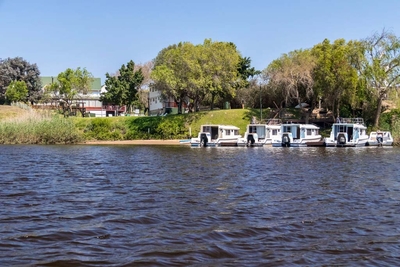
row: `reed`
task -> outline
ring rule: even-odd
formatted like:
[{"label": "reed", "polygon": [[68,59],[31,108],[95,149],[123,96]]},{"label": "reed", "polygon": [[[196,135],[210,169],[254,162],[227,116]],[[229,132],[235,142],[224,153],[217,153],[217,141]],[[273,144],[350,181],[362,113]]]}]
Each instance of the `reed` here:
[{"label": "reed", "polygon": [[0,144],[71,144],[80,142],[83,140],[81,135],[76,128],[72,121],[46,111],[42,112],[38,112],[34,110],[29,110],[28,112],[17,117],[4,120],[0,122]]}]

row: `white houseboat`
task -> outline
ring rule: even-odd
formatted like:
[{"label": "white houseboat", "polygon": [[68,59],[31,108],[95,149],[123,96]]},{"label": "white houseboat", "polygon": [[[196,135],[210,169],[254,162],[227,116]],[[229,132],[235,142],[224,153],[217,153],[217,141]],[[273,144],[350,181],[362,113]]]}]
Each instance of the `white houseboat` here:
[{"label": "white houseboat", "polygon": [[210,147],[231,146],[237,146],[238,139],[242,137],[239,133],[239,128],[235,126],[229,125],[202,125],[199,133],[197,138],[191,138],[190,143],[192,147]]},{"label": "white houseboat", "polygon": [[337,123],[333,123],[331,132],[329,138],[325,138],[325,143],[327,147],[354,147],[365,146],[367,142],[369,137],[366,132],[367,128],[364,123],[362,118],[338,118],[336,122]]},{"label": "white houseboat", "polygon": [[390,132],[388,131],[377,131],[379,132],[374,131],[370,133],[369,136],[368,140],[366,144],[368,146],[392,146],[393,144],[393,138]]},{"label": "white houseboat", "polygon": [[286,123],[285,124],[281,124],[280,133],[277,138],[272,141],[272,147],[303,147],[307,146],[307,143],[312,142],[319,142],[322,138],[319,132],[319,127],[313,124]]},{"label": "white houseboat", "polygon": [[253,123],[247,125],[247,128],[243,138],[239,138],[237,145],[241,147],[261,147],[265,145],[272,145],[272,140],[277,138],[280,133],[280,129],[281,121],[280,119],[270,119],[264,124],[257,124]]}]

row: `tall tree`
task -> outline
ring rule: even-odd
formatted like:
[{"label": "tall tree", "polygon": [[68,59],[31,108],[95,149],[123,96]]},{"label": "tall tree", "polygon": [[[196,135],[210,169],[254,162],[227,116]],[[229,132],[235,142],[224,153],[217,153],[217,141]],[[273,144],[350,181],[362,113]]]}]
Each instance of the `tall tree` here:
[{"label": "tall tree", "polygon": [[41,91],[40,72],[36,64],[32,64],[20,57],[16,57],[14,58],[8,58],[4,60],[0,59],[0,102],[4,102],[6,89],[12,81],[24,81],[27,87],[28,93],[24,101],[29,101],[32,103],[37,103],[41,96]]},{"label": "tall tree", "polygon": [[295,103],[300,104],[304,101],[311,100],[314,94],[313,87],[314,82],[312,74],[315,64],[315,59],[312,55],[309,50],[296,50],[282,55],[280,58],[273,61],[263,72],[264,78],[268,80],[271,87],[277,90],[281,90],[285,99],[285,103],[288,104],[294,101]]},{"label": "tall tree", "polygon": [[253,67],[251,67],[251,61],[250,57],[240,57],[240,60],[237,68],[239,76],[244,83],[242,87],[246,87],[250,85],[250,81],[248,79],[256,76],[261,74],[261,71],[257,70]]},{"label": "tall tree", "polygon": [[149,101],[150,85],[152,84],[151,73],[154,66],[154,65],[153,61],[149,61],[144,63],[136,64],[134,70],[138,71],[140,68],[143,76],[143,80],[140,85],[139,88],[138,94],[137,105],[138,106],[145,109],[145,113],[147,109],[148,111],[149,105]]},{"label": "tall tree", "polygon": [[[259,85],[255,82],[258,80],[254,77],[261,75],[261,71],[257,70],[253,67],[251,67],[251,61],[250,57],[242,57],[241,55],[237,69],[239,78],[236,87],[236,92],[234,101],[234,105],[243,107],[245,102],[249,107],[255,107],[254,103],[260,104],[260,100],[254,101],[258,98],[255,97],[255,92],[260,93]],[[266,95],[267,94],[262,94],[264,100]]]},{"label": "tall tree", "polygon": [[244,77],[247,73],[239,73],[239,67],[241,62],[241,56],[233,43],[221,42],[214,42],[210,39],[206,39],[203,44],[203,48],[204,52],[201,54],[205,55],[205,60],[201,65],[204,81],[204,86],[211,95],[211,109],[213,109],[213,105],[216,97],[219,97],[225,100],[232,99],[235,95],[238,84],[245,81],[240,74]]},{"label": "tall tree", "polygon": [[101,101],[118,105],[127,105],[127,110],[131,111],[133,106],[135,102],[138,98],[138,91],[141,85],[144,78],[141,69],[135,71],[135,64],[132,60],[127,63],[127,65],[123,64],[118,72],[120,74],[117,76],[112,76],[106,72],[106,79],[105,83],[107,92],[103,93],[100,98],[100,102]]},{"label": "tall tree", "polygon": [[196,48],[193,44],[186,42],[173,46],[171,46],[161,51],[156,59],[155,66],[151,76],[155,83],[154,85],[157,89],[162,91],[162,94],[168,97],[173,97],[178,106],[178,113],[182,113],[182,105],[184,100],[188,95],[189,86],[194,86],[193,81],[193,75],[196,63],[193,58],[196,53]]},{"label": "tall tree", "polygon": [[352,42],[347,43],[344,39],[335,40],[332,45],[328,39],[325,39],[322,43],[318,44],[312,48],[312,53],[317,59],[317,63],[313,75],[315,83],[314,88],[318,95],[324,99],[326,105],[334,111],[334,116],[340,116],[340,108],[343,103],[351,105],[354,99],[358,84],[358,77],[357,70],[352,61],[354,56],[353,51],[354,51]]},{"label": "tall tree", "polygon": [[384,30],[380,33],[376,33],[370,37],[366,38],[363,42],[364,46],[366,59],[362,67],[364,76],[370,89],[374,94],[377,100],[377,108],[374,122],[374,126],[378,128],[380,116],[382,109],[382,103],[392,89],[393,90],[400,85],[400,39],[392,33]]},{"label": "tall tree", "polygon": [[162,90],[163,94],[167,96],[172,96],[178,104],[178,113],[181,113],[182,100],[188,98],[193,99],[193,103],[196,111],[199,103],[208,95],[210,96],[211,109],[216,97],[225,98],[232,98],[235,94],[235,86],[240,78],[238,72],[238,67],[240,59],[240,55],[232,43],[220,42],[214,42],[207,38],[202,45],[195,45],[188,43],[180,43],[162,50],[157,57],[155,61],[155,67],[152,73],[152,77],[155,83],[154,85],[158,90]]}]

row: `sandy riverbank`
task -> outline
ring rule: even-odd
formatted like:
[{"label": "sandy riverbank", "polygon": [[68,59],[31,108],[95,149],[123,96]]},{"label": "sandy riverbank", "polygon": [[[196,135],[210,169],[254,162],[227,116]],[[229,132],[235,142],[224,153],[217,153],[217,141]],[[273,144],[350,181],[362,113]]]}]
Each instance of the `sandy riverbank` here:
[{"label": "sandy riverbank", "polygon": [[83,144],[92,145],[184,145],[179,141],[181,140],[125,140],[121,141],[88,141]]}]

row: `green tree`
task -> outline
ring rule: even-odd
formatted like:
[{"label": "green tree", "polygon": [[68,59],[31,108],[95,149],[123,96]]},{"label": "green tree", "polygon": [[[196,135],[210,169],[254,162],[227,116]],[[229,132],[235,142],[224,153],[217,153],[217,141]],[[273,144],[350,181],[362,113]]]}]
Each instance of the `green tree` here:
[{"label": "green tree", "polygon": [[127,110],[131,112],[132,108],[134,104],[138,99],[138,91],[144,79],[141,69],[135,70],[135,64],[132,60],[127,63],[126,67],[124,63],[119,70],[117,76],[112,76],[108,73],[106,73],[106,79],[105,84],[107,92],[103,93],[100,98],[100,101],[107,103],[118,105],[127,105]]},{"label": "green tree", "polygon": [[162,91],[163,95],[169,97],[173,97],[178,106],[178,113],[182,113],[182,102],[189,97],[193,102],[196,111],[199,105],[209,95],[212,109],[216,97],[223,99],[229,99],[234,98],[236,85],[240,79],[238,72],[238,68],[240,59],[240,54],[232,43],[220,42],[214,42],[207,38],[202,45],[195,45],[187,42],[171,46],[162,50],[157,57],[155,61],[155,67],[152,73],[155,88]]},{"label": "green tree", "polygon": [[18,102],[20,101],[25,102],[27,99],[28,91],[26,83],[23,81],[12,81],[7,88],[5,95],[8,102]]},{"label": "green tree", "polygon": [[207,93],[211,94],[211,109],[213,109],[214,102],[216,97],[219,97],[224,100],[230,100],[235,96],[237,88],[244,84],[246,73],[243,73],[243,80],[238,71],[241,63],[241,56],[233,43],[221,42],[212,42],[211,39],[206,39],[203,44],[203,52],[201,53],[206,59],[199,65],[202,69],[204,85],[203,86],[207,89]]},{"label": "green tree", "polygon": [[156,64],[151,76],[155,83],[153,86],[159,90],[161,90],[163,95],[167,97],[173,97],[175,102],[178,104],[178,113],[182,113],[182,105],[184,100],[188,95],[189,86],[193,87],[196,86],[194,76],[195,69],[198,69],[197,62],[192,59],[196,57],[196,47],[187,41],[186,43],[180,43],[177,45],[166,48],[161,51],[156,59]]},{"label": "green tree", "polygon": [[70,68],[66,69],[65,71],[58,74],[56,83],[50,86],[54,93],[59,95],[61,99],[70,105],[73,100],[79,99],[82,94],[87,94],[91,87],[91,84],[93,80],[93,75],[88,71],[84,67],[82,70],[79,66],[78,68],[74,70]]},{"label": "green tree", "polygon": [[12,81],[24,81],[27,87],[28,93],[26,99],[32,103],[36,103],[41,97],[42,92],[41,91],[40,72],[36,64],[32,64],[20,57],[13,58],[8,58],[4,60],[0,59],[0,103],[5,100],[5,93],[7,88]]},{"label": "green tree", "polygon": [[328,108],[331,108],[334,112],[334,116],[340,116],[340,109],[343,104],[354,106],[358,83],[358,75],[357,70],[353,64],[352,59],[354,60],[354,49],[352,41],[348,43],[343,39],[335,40],[332,45],[328,39],[325,39],[322,43],[315,45],[312,49],[312,53],[317,59],[317,63],[315,67],[313,75],[315,84],[314,86],[316,94],[323,99]]},{"label": "green tree", "polygon": [[377,104],[376,113],[374,121],[374,126],[378,128],[380,116],[382,111],[382,103],[391,91],[396,89],[400,82],[400,39],[393,34],[385,30],[380,33],[376,33],[362,41],[363,42],[366,60],[363,63],[362,68],[364,77],[367,85],[375,97]]},{"label": "green tree", "polygon": [[244,83],[241,87],[248,87],[250,84],[249,78],[252,78],[256,76],[261,74],[261,71],[257,70],[253,67],[251,67],[251,61],[250,57],[240,57],[240,58],[237,70],[239,76]]},{"label": "green tree", "polygon": [[[242,57],[241,55],[239,62],[237,70],[239,79],[236,87],[236,91],[235,98],[233,104],[237,107],[243,107],[245,102],[248,107],[254,107],[260,104],[259,98],[255,95],[260,93],[260,89],[257,83],[257,79],[255,77],[260,75],[261,71],[257,70],[253,67],[251,67],[251,61],[250,57]],[[266,95],[267,94],[262,94],[264,100]]]}]

